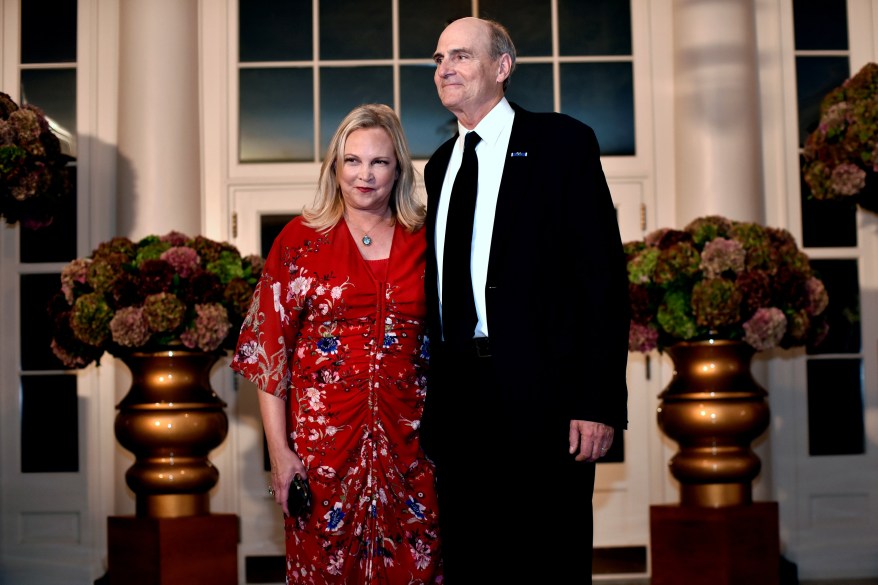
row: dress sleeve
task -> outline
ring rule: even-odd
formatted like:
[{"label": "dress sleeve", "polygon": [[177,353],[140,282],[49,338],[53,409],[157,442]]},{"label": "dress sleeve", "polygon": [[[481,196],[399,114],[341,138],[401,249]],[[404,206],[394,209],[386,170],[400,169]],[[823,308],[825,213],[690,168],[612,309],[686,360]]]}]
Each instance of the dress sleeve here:
[{"label": "dress sleeve", "polygon": [[285,243],[286,239],[283,232],[276,240],[268,256],[261,276],[254,291],[250,307],[242,325],[231,367],[256,385],[260,390],[286,400],[290,383],[290,363],[299,326],[302,307],[300,303],[290,302],[291,297],[299,298],[291,293],[295,284],[291,277],[290,247]]}]

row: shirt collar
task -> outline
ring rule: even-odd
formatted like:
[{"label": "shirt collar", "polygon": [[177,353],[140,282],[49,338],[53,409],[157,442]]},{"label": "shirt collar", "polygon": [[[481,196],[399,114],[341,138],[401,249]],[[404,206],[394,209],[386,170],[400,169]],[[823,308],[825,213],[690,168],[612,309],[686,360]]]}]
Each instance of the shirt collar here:
[{"label": "shirt collar", "polygon": [[[514,117],[514,111],[504,96],[478,124],[473,130],[477,132],[481,139],[481,141],[492,145],[496,143],[502,133],[512,121]],[[458,141],[463,149],[463,138],[469,131],[458,122],[458,129],[461,139]]]}]

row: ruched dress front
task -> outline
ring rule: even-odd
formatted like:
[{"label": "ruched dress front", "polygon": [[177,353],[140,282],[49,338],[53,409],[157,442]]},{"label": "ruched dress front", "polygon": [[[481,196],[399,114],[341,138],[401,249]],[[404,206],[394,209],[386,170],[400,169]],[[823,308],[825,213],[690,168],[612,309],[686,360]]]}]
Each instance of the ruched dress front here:
[{"label": "ruched dress front", "polygon": [[343,220],[328,232],[318,233],[296,218],[286,225],[273,244],[242,328],[232,367],[265,391],[286,400],[290,443],[305,465],[313,497],[312,511],[299,518],[285,517],[287,584],[411,584],[441,583],[439,540],[433,464],[425,458],[419,444],[418,432],[426,390],[426,370],[429,344],[425,334],[424,268],[426,246],[423,229],[412,234],[397,224],[394,229],[392,249],[388,261],[365,261]]}]

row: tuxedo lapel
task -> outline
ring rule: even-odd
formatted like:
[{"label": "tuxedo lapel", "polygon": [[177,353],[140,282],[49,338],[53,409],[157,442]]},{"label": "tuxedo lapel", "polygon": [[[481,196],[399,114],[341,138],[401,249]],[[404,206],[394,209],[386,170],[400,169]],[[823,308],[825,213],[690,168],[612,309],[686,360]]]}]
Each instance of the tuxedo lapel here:
[{"label": "tuxedo lapel", "polygon": [[424,178],[427,195],[427,204],[425,225],[427,244],[427,252],[425,274],[425,287],[428,304],[428,329],[431,336],[440,339],[441,324],[439,316],[438,267],[436,253],[436,221],[438,205],[447,168],[456,139],[456,136],[439,147],[425,167]]},{"label": "tuxedo lapel", "polygon": [[428,163],[428,168],[425,169],[425,185],[428,197],[427,204],[427,213],[426,224],[429,230],[427,234],[428,238],[432,238],[435,243],[435,227],[438,205],[441,194],[442,186],[447,168],[457,136],[457,135],[439,147]]},{"label": "tuxedo lapel", "polygon": [[523,210],[532,211],[528,203],[532,194],[531,186],[533,179],[535,153],[528,152],[528,148],[532,143],[528,113],[513,105],[516,111],[508,147],[496,205],[491,247],[488,264],[487,287],[496,286],[496,280],[499,276],[498,271],[499,261],[505,254],[514,249],[512,239],[525,228],[521,225],[528,218],[520,216]]}]

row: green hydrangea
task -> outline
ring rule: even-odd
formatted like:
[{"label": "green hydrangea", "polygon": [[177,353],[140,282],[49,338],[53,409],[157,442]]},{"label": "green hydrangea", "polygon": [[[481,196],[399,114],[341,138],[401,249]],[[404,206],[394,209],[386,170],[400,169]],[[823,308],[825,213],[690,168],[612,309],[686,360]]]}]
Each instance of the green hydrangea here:
[{"label": "green hydrangea", "polygon": [[109,324],[113,316],[113,312],[102,295],[96,292],[92,292],[79,297],[74,304],[70,316],[70,325],[76,337],[84,343],[94,346],[101,346],[108,338],[110,334]]},{"label": "green hydrangea", "polygon": [[149,236],[141,241],[138,246],[135,261],[135,265],[140,266],[145,260],[155,260],[160,258],[163,253],[173,246],[169,243],[161,240],[156,236]]},{"label": "green hydrangea", "polygon": [[217,275],[223,284],[229,283],[233,278],[244,278],[244,270],[241,257],[239,254],[226,250],[219,252],[219,257],[215,260],[208,262],[206,268],[209,272]]},{"label": "green hydrangea", "polygon": [[699,252],[690,242],[680,242],[661,252],[658,257],[654,274],[655,284],[660,285],[669,285],[676,282],[693,278],[700,272],[701,257]]},{"label": "green hydrangea", "polygon": [[681,290],[674,290],[665,295],[659,307],[657,314],[657,320],[660,327],[668,335],[681,340],[688,340],[694,338],[699,332],[692,312],[690,295],[686,292]]},{"label": "green hydrangea", "polygon": [[715,330],[725,328],[736,324],[740,321],[743,296],[734,282],[723,278],[714,278],[698,282],[693,286],[691,301],[696,323],[700,326]]},{"label": "green hydrangea", "polygon": [[144,303],[143,310],[143,315],[151,331],[159,333],[171,331],[179,327],[182,322],[186,312],[186,305],[175,295],[163,292],[147,296]]},{"label": "green hydrangea", "polygon": [[828,93],[821,101],[819,124],[806,139],[802,155],[802,175],[809,188],[810,196],[818,200],[847,199],[871,211],[878,211],[878,200],[874,189],[870,189],[866,186],[875,180],[878,173],[878,89],[878,63],[871,62],[865,65],[852,77]]},{"label": "green hydrangea", "polygon": [[629,282],[633,284],[640,284],[652,281],[660,252],[657,248],[649,248],[643,250],[637,254],[629,261],[627,266]]},{"label": "green hydrangea", "polygon": [[753,222],[741,222],[714,215],[696,218],[683,229],[660,228],[649,233],[642,240],[624,243],[629,281],[629,305],[632,324],[629,334],[629,350],[644,352],[656,348],[660,351],[678,342],[711,339],[743,339],[758,351],[780,346],[785,347],[819,343],[826,335],[826,319],[822,316],[829,302],[825,288],[811,266],[808,256],[799,249],[793,236],[785,229],[769,228]]},{"label": "green hydrangea", "polygon": [[133,350],[154,351],[171,345],[216,352],[239,330],[247,311],[265,261],[258,255],[241,256],[234,246],[199,236],[192,238],[174,230],[161,236],[151,235],[134,242],[124,237],[115,237],[99,245],[90,257],[75,259],[61,271],[60,288],[49,305],[48,312],[53,329],[51,347],[54,355],[67,367],[82,368],[99,361],[105,350],[119,357]]}]

